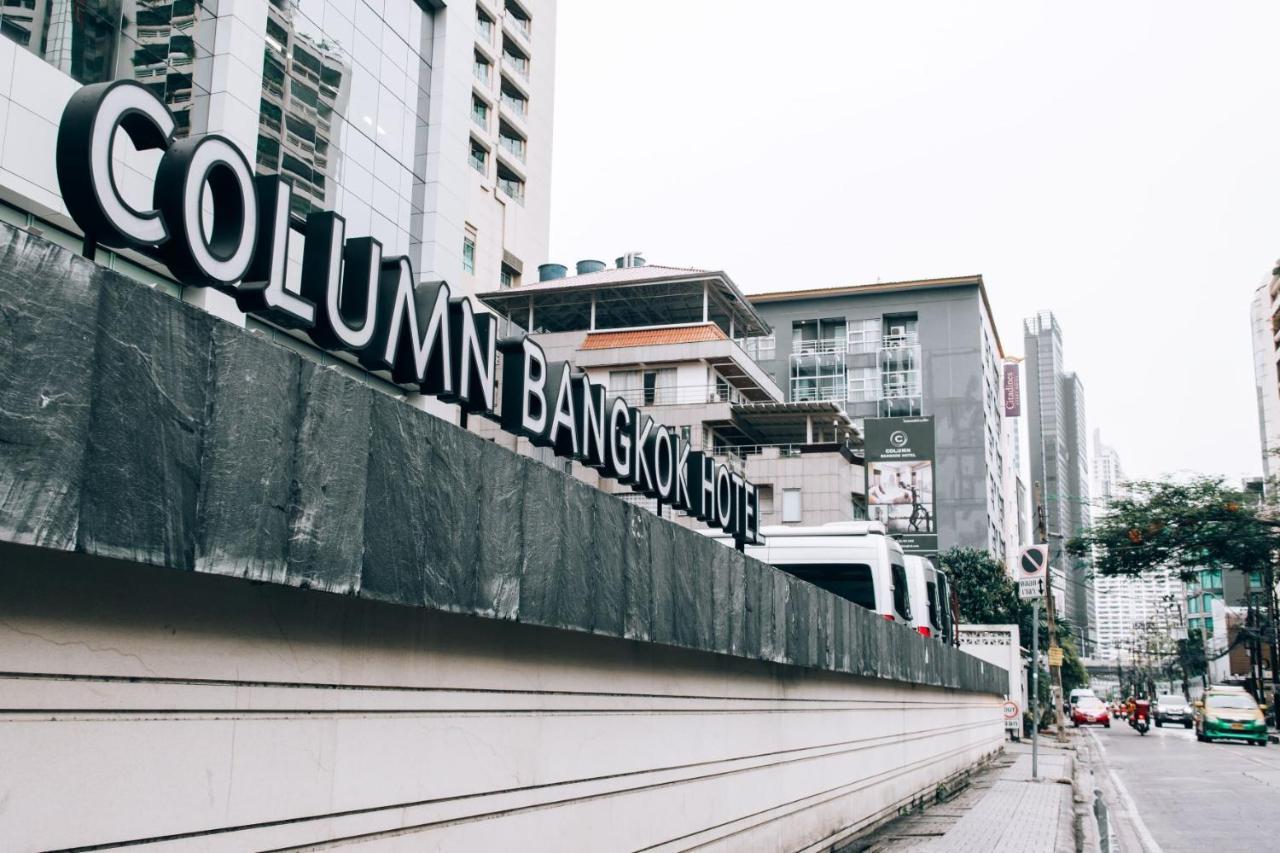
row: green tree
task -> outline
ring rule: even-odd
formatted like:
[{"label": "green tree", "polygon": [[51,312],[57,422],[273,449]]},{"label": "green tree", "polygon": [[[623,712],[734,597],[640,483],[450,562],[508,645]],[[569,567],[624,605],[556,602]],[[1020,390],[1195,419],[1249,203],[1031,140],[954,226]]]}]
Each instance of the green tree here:
[{"label": "green tree", "polygon": [[[1092,554],[1096,571],[1108,576],[1137,576],[1158,571],[1172,571],[1184,580],[1191,580],[1203,568],[1243,573],[1262,570],[1264,578],[1262,604],[1267,612],[1261,632],[1273,643],[1275,638],[1274,558],[1280,546],[1280,523],[1273,519],[1273,508],[1261,503],[1256,496],[1228,486],[1222,477],[1197,476],[1180,480],[1139,481],[1127,484],[1128,496],[1113,500],[1105,513],[1082,536],[1067,543],[1068,551],[1077,556]],[[1204,668],[1203,652],[1197,653],[1194,642],[1181,643],[1178,657],[1189,675]],[[1273,698],[1278,685],[1273,681]]]},{"label": "green tree", "polygon": [[1129,496],[1113,499],[1106,514],[1079,538],[1067,543],[1067,550],[1075,556],[1093,555],[1095,569],[1104,575],[1136,576],[1159,570],[1172,570],[1188,581],[1202,568],[1247,572],[1268,566],[1280,541],[1278,524],[1264,516],[1257,500],[1225,485],[1224,479],[1200,476],[1183,481],[1141,481],[1128,484]]}]

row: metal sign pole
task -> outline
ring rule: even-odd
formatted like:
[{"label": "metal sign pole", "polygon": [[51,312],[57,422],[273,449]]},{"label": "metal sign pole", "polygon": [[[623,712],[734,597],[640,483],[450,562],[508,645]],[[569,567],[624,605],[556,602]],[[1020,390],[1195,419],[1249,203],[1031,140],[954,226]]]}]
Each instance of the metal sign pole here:
[{"label": "metal sign pole", "polygon": [[1039,724],[1038,701],[1038,657],[1039,645],[1038,641],[1039,625],[1039,599],[1033,599],[1032,642],[1032,682],[1031,697],[1032,733],[1032,780],[1038,779],[1038,732]]}]

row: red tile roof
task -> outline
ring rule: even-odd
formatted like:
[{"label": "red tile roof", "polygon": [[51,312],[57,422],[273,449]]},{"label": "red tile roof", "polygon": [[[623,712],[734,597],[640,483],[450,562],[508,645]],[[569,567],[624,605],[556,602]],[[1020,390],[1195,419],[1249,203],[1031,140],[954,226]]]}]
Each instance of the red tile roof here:
[{"label": "red tile roof", "polygon": [[669,344],[687,343],[718,340],[728,340],[725,334],[714,322],[694,326],[662,327],[624,331],[589,332],[581,348],[587,350]]}]

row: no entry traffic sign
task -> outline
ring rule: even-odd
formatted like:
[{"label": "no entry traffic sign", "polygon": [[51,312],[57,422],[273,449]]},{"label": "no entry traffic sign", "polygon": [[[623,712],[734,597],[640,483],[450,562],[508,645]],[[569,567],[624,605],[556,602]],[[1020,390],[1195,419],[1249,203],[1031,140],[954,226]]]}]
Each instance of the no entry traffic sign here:
[{"label": "no entry traffic sign", "polygon": [[1048,560],[1048,544],[1035,544],[1023,548],[1018,564],[1017,579],[1020,599],[1031,599],[1042,598],[1045,594]]}]

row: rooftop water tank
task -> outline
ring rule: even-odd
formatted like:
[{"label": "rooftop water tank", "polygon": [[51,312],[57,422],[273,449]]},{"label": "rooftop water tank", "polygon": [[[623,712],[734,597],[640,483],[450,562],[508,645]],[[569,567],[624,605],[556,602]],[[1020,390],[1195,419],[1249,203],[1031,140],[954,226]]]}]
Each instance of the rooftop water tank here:
[{"label": "rooftop water tank", "polygon": [[545,263],[538,266],[539,281],[551,281],[565,278],[567,273],[567,268],[565,265],[556,263]]},{"label": "rooftop water tank", "polygon": [[633,252],[616,258],[616,264],[619,269],[634,267],[644,267],[646,262],[642,254],[638,252]]},{"label": "rooftop water tank", "polygon": [[603,261],[590,259],[579,260],[576,264],[576,270],[578,275],[582,275],[601,271],[605,269],[607,265]]}]

